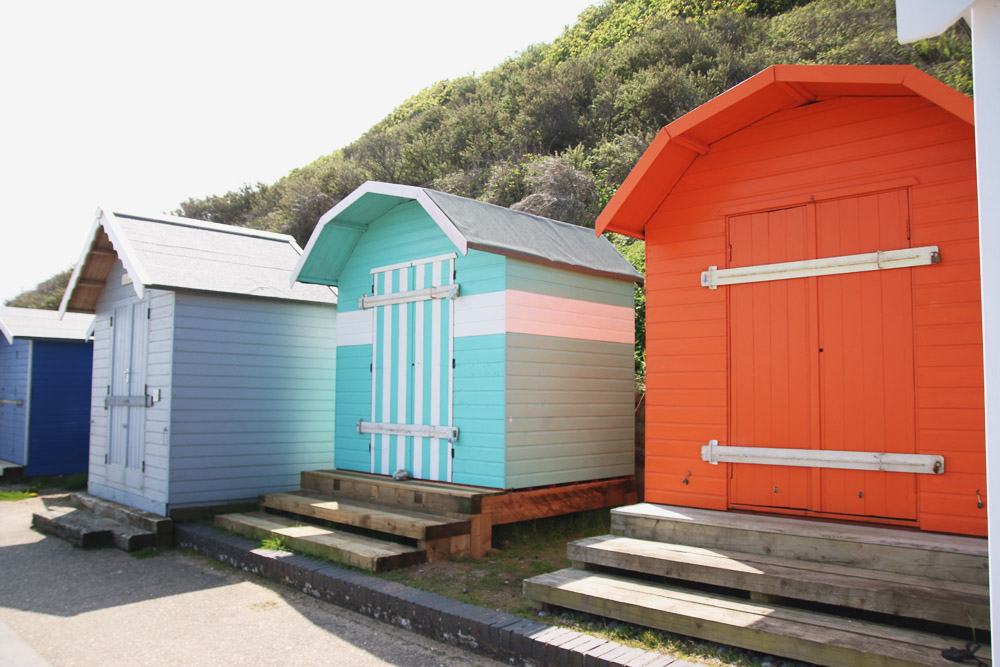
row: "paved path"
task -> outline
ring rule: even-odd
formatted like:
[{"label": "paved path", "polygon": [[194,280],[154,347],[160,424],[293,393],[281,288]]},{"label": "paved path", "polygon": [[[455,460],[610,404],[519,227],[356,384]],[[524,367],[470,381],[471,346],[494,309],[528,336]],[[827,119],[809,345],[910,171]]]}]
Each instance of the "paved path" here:
[{"label": "paved path", "polygon": [[171,551],[149,559],[137,559],[114,548],[84,551],[58,539],[30,530],[30,514],[43,506],[41,498],[14,502],[0,502],[0,653],[4,667],[64,666],[205,665],[294,665],[298,667],[341,665],[403,665],[416,667],[503,664],[364,617],[197,556]]}]

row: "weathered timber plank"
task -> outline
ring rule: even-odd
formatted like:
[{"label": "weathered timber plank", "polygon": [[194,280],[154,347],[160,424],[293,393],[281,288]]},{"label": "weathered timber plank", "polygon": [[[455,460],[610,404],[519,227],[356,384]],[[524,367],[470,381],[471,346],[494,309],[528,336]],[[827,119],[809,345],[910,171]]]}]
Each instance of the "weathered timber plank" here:
[{"label": "weathered timber plank", "polygon": [[[941,667],[954,664],[941,657],[941,649],[955,644],[955,640],[930,634],[777,606],[760,604],[588,571],[564,570],[524,580],[525,595],[532,600],[699,638],[738,646],[775,655],[838,667],[931,665]],[[990,650],[983,646],[982,655],[989,656]]]},{"label": "weathered timber plank", "polygon": [[837,564],[980,585],[988,585],[986,539],[787,518],[781,518],[648,504],[612,509],[612,533],[626,537],[825,563]]},{"label": "weathered timber plank", "polygon": [[297,525],[292,520],[262,513],[220,515],[215,516],[215,524],[223,529],[257,539],[280,536],[290,549],[375,572],[379,572],[406,566],[426,560],[425,550],[315,526]]},{"label": "weathered timber plank", "polygon": [[489,494],[501,492],[494,489],[484,489],[413,480],[399,482],[390,477],[347,471],[306,471],[301,474],[301,486],[307,490],[412,510],[457,518],[466,518],[481,511],[481,498]]},{"label": "weathered timber plank", "polygon": [[749,591],[754,594],[779,596],[963,626],[971,624],[978,629],[989,629],[989,592],[987,587],[814,562],[794,561],[766,556],[664,543],[608,535],[576,541],[567,545],[567,555],[573,563],[619,569]]},{"label": "weathered timber plank", "polygon": [[434,540],[470,533],[470,521],[378,506],[351,499],[339,499],[333,496],[304,492],[267,494],[260,496],[260,504],[265,507],[305,516],[419,540]]},{"label": "weathered timber plank", "polygon": [[491,514],[492,525],[497,525],[576,512],[615,506],[635,498],[634,477],[625,477],[606,480],[602,480],[520,491],[510,491],[501,495],[488,496],[482,499],[482,512]]}]

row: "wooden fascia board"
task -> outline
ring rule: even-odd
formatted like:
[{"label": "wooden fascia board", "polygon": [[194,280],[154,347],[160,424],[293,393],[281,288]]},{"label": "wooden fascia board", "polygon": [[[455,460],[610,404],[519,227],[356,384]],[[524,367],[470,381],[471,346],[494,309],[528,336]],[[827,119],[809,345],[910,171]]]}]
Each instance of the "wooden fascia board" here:
[{"label": "wooden fascia board", "polygon": [[975,125],[974,112],[974,104],[973,99],[914,67],[913,70],[907,72],[903,80],[902,85],[965,122],[971,126]]},{"label": "wooden fascia board", "polygon": [[75,265],[66,289],[58,311],[60,320],[65,315],[78,283],[86,262],[87,257],[90,251],[94,246],[101,229],[100,216],[100,209],[98,209],[90,232],[84,245],[83,250],[78,260]]}]

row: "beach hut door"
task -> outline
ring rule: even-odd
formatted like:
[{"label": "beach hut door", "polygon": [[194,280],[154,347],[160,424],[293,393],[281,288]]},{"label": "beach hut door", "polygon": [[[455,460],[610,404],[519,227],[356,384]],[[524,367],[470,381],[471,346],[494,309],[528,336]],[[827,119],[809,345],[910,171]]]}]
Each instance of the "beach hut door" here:
[{"label": "beach hut door", "polygon": [[370,434],[370,463],[372,472],[391,475],[405,469],[412,478],[451,482],[454,445],[459,433],[453,425],[454,301],[459,291],[455,279],[455,255],[447,255],[374,269],[372,295],[361,298],[361,307],[373,309],[372,409],[371,422],[359,422],[359,431]]},{"label": "beach hut door", "polygon": [[[730,285],[729,298],[730,344],[730,443],[735,446],[797,449],[797,467],[755,463],[731,463],[730,505],[740,507],[772,507],[814,513],[912,520],[916,514],[916,474],[852,469],[822,452],[916,454],[912,268],[894,268]],[[745,267],[909,248],[907,191],[897,191],[847,198],[730,218],[731,267]],[[806,465],[812,460],[824,462],[813,467]]]},{"label": "beach hut door", "polygon": [[108,396],[104,402],[108,409],[109,435],[107,465],[108,480],[135,489],[143,489],[145,432],[148,302],[139,302],[115,308],[112,323],[112,342],[111,379]]}]

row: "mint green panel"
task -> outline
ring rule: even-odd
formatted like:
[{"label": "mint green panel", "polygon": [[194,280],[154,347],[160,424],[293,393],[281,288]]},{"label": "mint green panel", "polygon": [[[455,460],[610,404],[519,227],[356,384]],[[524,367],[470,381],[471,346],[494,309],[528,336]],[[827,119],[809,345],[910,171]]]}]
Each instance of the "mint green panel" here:
[{"label": "mint green panel", "polygon": [[454,372],[455,394],[454,423],[459,429],[459,436],[454,448],[453,483],[504,488],[505,438],[504,376],[505,372],[504,334],[482,336],[461,337],[455,339],[456,366]]},{"label": "mint green panel", "polygon": [[507,289],[581,300],[626,307],[634,307],[634,283],[627,281],[556,268],[541,264],[515,259],[508,259],[506,285]]},{"label": "mint green panel", "polygon": [[335,467],[339,469],[370,472],[369,436],[360,434],[356,431],[356,425],[359,419],[369,420],[371,416],[371,374],[368,368],[372,358],[372,345],[367,345],[337,347],[336,404],[335,453]]},{"label": "mint green panel", "polygon": [[505,284],[505,260],[503,256],[472,250],[466,256],[462,256],[451,241],[416,201],[409,201],[399,205],[369,224],[366,232],[361,235],[342,271],[337,282],[340,288],[338,310],[344,312],[358,309],[358,299],[363,294],[370,294],[372,286],[371,269],[452,253],[456,253],[456,280],[460,285],[463,296],[502,290]]}]

